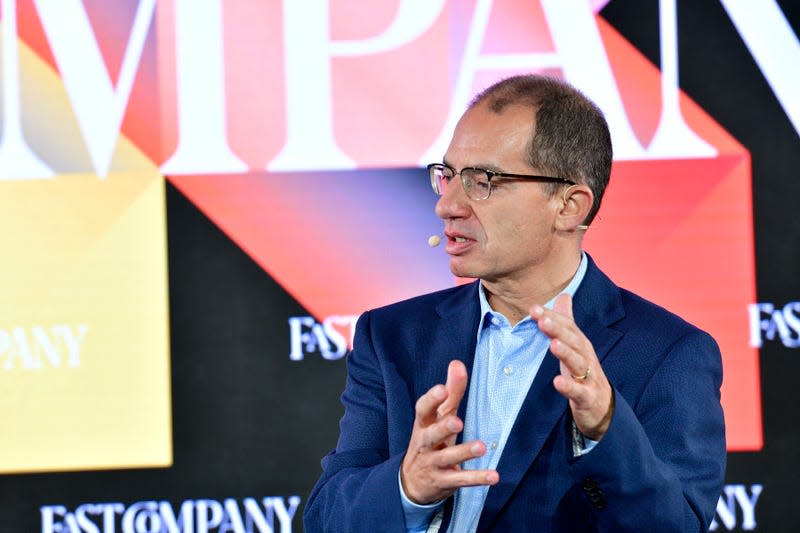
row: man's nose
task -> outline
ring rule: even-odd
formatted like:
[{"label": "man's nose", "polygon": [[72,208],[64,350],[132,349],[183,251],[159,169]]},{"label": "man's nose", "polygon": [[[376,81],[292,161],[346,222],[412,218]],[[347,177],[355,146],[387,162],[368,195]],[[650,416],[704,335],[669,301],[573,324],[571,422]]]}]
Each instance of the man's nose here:
[{"label": "man's nose", "polygon": [[446,187],[436,203],[435,212],[438,217],[442,219],[457,218],[464,218],[469,216],[470,209],[469,200],[464,189],[460,176],[453,178],[447,187]]}]

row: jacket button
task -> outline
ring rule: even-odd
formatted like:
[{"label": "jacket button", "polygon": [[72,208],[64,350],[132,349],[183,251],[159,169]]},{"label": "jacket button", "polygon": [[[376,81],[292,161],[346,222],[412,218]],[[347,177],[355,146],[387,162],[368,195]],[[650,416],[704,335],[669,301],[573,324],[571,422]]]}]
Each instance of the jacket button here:
[{"label": "jacket button", "polygon": [[593,507],[599,510],[604,508],[606,507],[606,503],[605,498],[601,495],[596,495],[596,498],[590,498],[592,502]]},{"label": "jacket button", "polygon": [[590,502],[595,509],[602,509],[606,507],[606,502],[602,491],[599,487],[596,481],[590,478],[586,478],[583,482],[582,487],[586,493]]}]

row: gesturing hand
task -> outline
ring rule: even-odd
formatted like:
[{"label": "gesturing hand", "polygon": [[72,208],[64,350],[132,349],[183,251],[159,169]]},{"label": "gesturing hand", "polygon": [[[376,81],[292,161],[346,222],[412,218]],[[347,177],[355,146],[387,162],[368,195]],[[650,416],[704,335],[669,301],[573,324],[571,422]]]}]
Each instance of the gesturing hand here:
[{"label": "gesturing hand", "polygon": [[410,500],[419,504],[428,504],[445,498],[453,494],[457,488],[465,486],[492,485],[499,481],[499,474],[494,470],[464,470],[459,466],[464,461],[482,456],[486,451],[485,445],[479,440],[455,445],[456,437],[463,428],[463,423],[456,414],[467,387],[467,372],[463,363],[456,360],[449,364],[446,384],[435,386],[417,400],[415,420],[408,448],[401,467],[401,481],[405,494]]},{"label": "gesturing hand", "polygon": [[556,390],[569,400],[574,422],[581,433],[593,440],[600,440],[608,429],[613,411],[613,396],[611,388],[591,343],[575,323],[572,312],[572,299],[568,294],[561,294],[556,300],[552,311],[535,304],[531,310],[531,317],[538,322],[538,328],[550,338],[550,351],[559,359],[561,374],[555,377],[553,383]]}]

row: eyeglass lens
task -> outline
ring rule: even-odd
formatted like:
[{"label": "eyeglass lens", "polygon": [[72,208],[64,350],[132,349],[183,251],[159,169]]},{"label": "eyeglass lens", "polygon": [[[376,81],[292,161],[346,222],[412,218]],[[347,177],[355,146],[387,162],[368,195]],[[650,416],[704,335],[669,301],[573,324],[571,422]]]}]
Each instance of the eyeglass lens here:
[{"label": "eyeglass lens", "polygon": [[[479,169],[473,169],[469,168],[463,170],[460,174],[461,181],[465,191],[470,197],[476,200],[482,200],[488,198],[491,191],[491,185],[487,173]],[[430,170],[435,192],[440,195],[444,194],[451,181],[454,177],[454,172],[449,167],[443,166],[432,166]]]}]

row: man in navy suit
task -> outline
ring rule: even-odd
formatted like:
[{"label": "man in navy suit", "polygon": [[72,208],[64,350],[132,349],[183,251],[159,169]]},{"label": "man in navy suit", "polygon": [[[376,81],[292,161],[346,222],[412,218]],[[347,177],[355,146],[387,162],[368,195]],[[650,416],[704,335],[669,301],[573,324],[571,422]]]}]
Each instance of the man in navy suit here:
[{"label": "man in navy suit", "polygon": [[712,337],[665,310],[613,284],[581,249],[582,237],[596,214],[610,175],[612,155],[608,126],[599,109],[582,94],[561,81],[538,76],[518,76],[501,81],[480,94],[461,118],[442,163],[429,166],[433,188],[440,196],[435,212],[443,221],[451,270],[456,276],[478,278],[475,283],[430,294],[363,314],[357,326],[353,350],[348,357],[348,379],[342,398],[345,408],[337,447],[323,459],[323,473],[306,504],[304,523],[307,532],[440,532],[707,531],[722,487],[726,454],[723,416],[719,400],[722,376],[720,352]]}]

